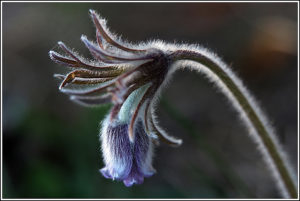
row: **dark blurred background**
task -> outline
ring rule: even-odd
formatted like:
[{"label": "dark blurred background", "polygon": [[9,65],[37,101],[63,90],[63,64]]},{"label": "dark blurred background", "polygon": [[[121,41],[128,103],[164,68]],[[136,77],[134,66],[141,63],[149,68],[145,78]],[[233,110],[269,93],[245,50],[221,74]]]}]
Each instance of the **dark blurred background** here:
[{"label": "dark blurred background", "polygon": [[246,130],[225,97],[221,94],[201,75],[185,71],[177,72],[168,88],[164,92],[157,112],[162,126],[171,134],[185,140],[180,148],[173,148],[163,144],[156,148],[154,164],[158,174],[145,180],[143,185],[127,188],[120,182],[113,182],[102,177],[97,170],[103,166],[98,137],[100,122],[111,106],[106,106],[95,109],[81,107],[70,101],[67,96],[58,92],[58,80],[53,78],[53,74],[61,72],[65,69],[49,60],[48,51],[52,49],[58,50],[57,41],[62,41],[79,52],[90,58],[89,54],[80,41],[81,34],[85,34],[90,38],[94,38],[95,32],[93,24],[88,15],[88,9],[93,8],[108,20],[108,25],[113,32],[120,34],[126,39],[136,43],[158,38],[170,42],[198,43],[214,51],[224,59],[241,78],[258,101],[276,129],[278,137],[292,163],[294,170],[297,166],[297,3],[292,3],[3,3],[3,10],[3,141],[3,198],[239,198],[275,198],[280,196],[270,175],[256,147],[249,138]]}]

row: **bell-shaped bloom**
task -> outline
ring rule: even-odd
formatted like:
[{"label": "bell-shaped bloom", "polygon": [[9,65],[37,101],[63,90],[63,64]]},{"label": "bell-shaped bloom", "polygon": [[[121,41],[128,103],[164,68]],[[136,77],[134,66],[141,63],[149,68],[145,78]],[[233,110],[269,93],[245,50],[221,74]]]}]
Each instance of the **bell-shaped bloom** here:
[{"label": "bell-shaped bloom", "polygon": [[83,58],[69,48],[62,42],[57,43],[67,55],[63,55],[53,51],[49,52],[50,58],[55,62],[69,67],[71,71],[65,75],[57,74],[55,76],[63,80],[59,88],[61,92],[69,95],[71,100],[85,106],[96,106],[107,103],[114,103],[111,111],[102,124],[101,136],[103,156],[105,165],[101,172],[105,177],[118,180],[122,180],[126,186],[142,183],[144,178],[150,176],[155,172],[151,165],[152,157],[153,143],[162,140],[172,145],[181,145],[181,140],[167,135],[164,130],[158,126],[154,116],[154,106],[162,86],[164,86],[170,73],[170,59],[166,53],[159,49],[159,42],[152,46],[141,45],[136,47],[129,44],[125,44],[108,31],[105,20],[101,19],[94,11],[89,11],[96,28],[96,43],[89,41],[86,36],[82,36],[81,40],[89,50],[94,59],[92,61]]},{"label": "bell-shaped bloom", "polygon": [[103,156],[105,164],[105,167],[100,170],[104,177],[111,179],[122,180],[126,186],[130,186],[134,184],[141,184],[145,177],[151,176],[156,172],[152,166],[152,157],[153,147],[151,139],[145,131],[141,121],[137,122],[134,132],[135,132],[135,139],[133,143],[130,142],[128,135],[128,124],[121,124],[113,125],[109,124],[107,118],[103,123],[102,131],[101,136]]}]

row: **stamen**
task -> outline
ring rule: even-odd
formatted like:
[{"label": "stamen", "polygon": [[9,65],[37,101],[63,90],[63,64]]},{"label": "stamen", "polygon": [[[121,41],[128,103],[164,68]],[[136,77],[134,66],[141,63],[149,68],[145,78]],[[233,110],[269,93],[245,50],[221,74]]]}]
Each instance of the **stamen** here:
[{"label": "stamen", "polygon": [[96,27],[99,32],[107,42],[116,47],[125,51],[134,52],[143,52],[147,50],[139,50],[126,47],[123,46],[116,42],[111,38],[110,37],[105,31],[102,26],[95,11],[91,10],[90,9],[90,14]]}]

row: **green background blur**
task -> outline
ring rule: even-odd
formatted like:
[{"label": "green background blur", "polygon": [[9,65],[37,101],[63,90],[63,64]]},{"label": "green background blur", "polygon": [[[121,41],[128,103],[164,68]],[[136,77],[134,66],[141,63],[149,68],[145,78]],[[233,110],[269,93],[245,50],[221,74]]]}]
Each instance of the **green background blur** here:
[{"label": "green background blur", "polygon": [[247,136],[247,131],[240,122],[237,114],[231,107],[226,98],[215,89],[203,76],[186,71],[176,72],[168,88],[163,93],[157,112],[161,125],[171,134],[185,140],[180,148],[173,148],[163,144],[156,148],[154,162],[157,173],[153,177],[145,179],[144,184],[127,189],[122,183],[104,179],[98,171],[103,166],[98,137],[100,122],[111,106],[100,107],[96,109],[84,108],[73,103],[63,94],[58,91],[58,80],[53,78],[53,74],[63,72],[64,68],[52,62],[47,55],[49,50],[58,50],[57,41],[62,41],[87,57],[91,58],[79,39],[82,33],[91,38],[95,37],[94,27],[88,15],[88,9],[94,9],[108,20],[108,25],[113,32],[122,34],[123,38],[136,43],[158,38],[170,42],[197,43],[209,48],[224,59],[242,79],[261,105],[276,129],[277,134],[295,170],[297,162],[297,3],[124,3],[4,3],[2,8],[3,60],[3,198],[239,198],[275,198],[280,196],[256,147]]}]

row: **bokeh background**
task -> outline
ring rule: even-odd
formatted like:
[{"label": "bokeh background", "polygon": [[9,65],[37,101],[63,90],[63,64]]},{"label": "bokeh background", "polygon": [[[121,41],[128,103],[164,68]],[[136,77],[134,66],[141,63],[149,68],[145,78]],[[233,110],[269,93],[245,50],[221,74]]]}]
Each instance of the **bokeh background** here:
[{"label": "bokeh background", "polygon": [[275,198],[280,196],[270,175],[255,146],[248,137],[247,132],[225,97],[220,93],[201,75],[186,71],[177,72],[168,88],[164,92],[157,110],[161,125],[173,135],[181,138],[185,141],[180,148],[173,148],[163,144],[156,148],[154,166],[157,170],[157,174],[145,180],[143,185],[127,188],[120,182],[105,180],[97,170],[103,166],[98,137],[100,122],[111,106],[109,105],[94,109],[81,107],[70,101],[66,95],[58,92],[58,81],[52,75],[63,71],[63,67],[52,62],[47,55],[49,50],[58,50],[57,41],[62,41],[87,57],[91,58],[80,39],[81,34],[85,34],[90,38],[96,37],[94,27],[88,15],[88,9],[95,9],[108,20],[108,27],[128,40],[136,43],[158,38],[170,42],[197,43],[209,48],[223,58],[241,78],[258,101],[276,129],[278,137],[292,163],[293,169],[297,168],[297,3],[291,3],[2,3],[3,63],[3,188],[3,198],[259,198]]}]

